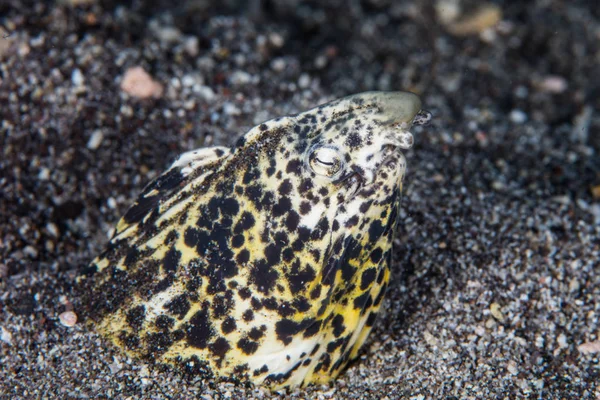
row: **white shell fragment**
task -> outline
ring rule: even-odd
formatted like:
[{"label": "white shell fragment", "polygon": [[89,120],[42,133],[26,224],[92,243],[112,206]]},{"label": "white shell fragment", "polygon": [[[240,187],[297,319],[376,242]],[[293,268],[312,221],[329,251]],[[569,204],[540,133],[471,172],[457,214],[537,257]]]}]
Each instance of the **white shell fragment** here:
[{"label": "white shell fragment", "polygon": [[77,315],[75,312],[71,311],[65,311],[59,315],[59,320],[62,325],[68,327],[74,327],[77,322]]}]

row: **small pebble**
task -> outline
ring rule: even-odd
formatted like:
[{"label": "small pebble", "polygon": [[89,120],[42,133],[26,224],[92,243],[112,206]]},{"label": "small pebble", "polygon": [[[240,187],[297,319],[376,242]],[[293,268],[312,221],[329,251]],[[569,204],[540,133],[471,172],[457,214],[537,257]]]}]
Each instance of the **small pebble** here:
[{"label": "small pebble", "polygon": [[73,70],[71,76],[71,80],[74,86],[82,86],[84,82],[84,77],[81,71],[82,70],[76,69]]},{"label": "small pebble", "polygon": [[0,340],[10,345],[14,344],[13,343],[13,340],[11,332],[5,329],[4,327],[0,327]]},{"label": "small pebble", "polygon": [[62,325],[68,327],[74,327],[77,322],[77,316],[75,312],[71,311],[65,311],[59,315],[59,320]]},{"label": "small pebble", "polygon": [[499,23],[502,18],[502,11],[498,5],[491,3],[486,3],[478,7],[474,12],[460,17],[453,21],[446,23],[446,28],[452,35],[459,36],[467,36],[475,34],[479,34]]},{"label": "small pebble", "polygon": [[155,98],[161,98],[163,91],[163,86],[152,78],[142,67],[137,66],[130,68],[126,71],[120,86],[124,92],[133,97],[144,99],[152,97]]},{"label": "small pebble", "polygon": [[600,352],[600,341],[595,341],[593,342],[586,342],[578,346],[578,349],[580,353],[585,354],[595,354]]},{"label": "small pebble", "polygon": [[540,91],[549,93],[558,94],[563,93],[568,87],[567,81],[563,77],[555,75],[549,75],[545,77],[535,85]]},{"label": "small pebble", "polygon": [[309,75],[305,73],[304,73],[302,74],[301,74],[298,80],[298,85],[301,89],[305,89],[309,87],[311,82],[311,79]]},{"label": "small pebble", "polygon": [[183,47],[185,51],[189,56],[194,57],[198,56],[199,52],[199,41],[197,37],[193,36],[187,36],[183,44]]},{"label": "small pebble", "polygon": [[511,111],[509,117],[511,121],[512,122],[516,124],[521,124],[527,121],[527,114],[520,110],[516,109]]},{"label": "small pebble", "polygon": [[249,73],[242,71],[239,70],[232,73],[229,79],[232,84],[235,85],[244,85],[250,82],[252,78],[252,77]]},{"label": "small pebble", "polygon": [[100,130],[95,130],[92,134],[90,138],[87,143],[87,148],[91,150],[95,150],[99,148],[101,144],[104,137],[102,131]]}]

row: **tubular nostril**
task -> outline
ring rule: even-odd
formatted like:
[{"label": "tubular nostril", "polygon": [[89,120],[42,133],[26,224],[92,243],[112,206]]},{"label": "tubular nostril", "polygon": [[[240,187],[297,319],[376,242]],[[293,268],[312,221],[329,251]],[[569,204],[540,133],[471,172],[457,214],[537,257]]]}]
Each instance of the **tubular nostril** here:
[{"label": "tubular nostril", "polygon": [[432,118],[432,113],[426,110],[420,110],[415,116],[413,120],[413,125],[428,125]]}]

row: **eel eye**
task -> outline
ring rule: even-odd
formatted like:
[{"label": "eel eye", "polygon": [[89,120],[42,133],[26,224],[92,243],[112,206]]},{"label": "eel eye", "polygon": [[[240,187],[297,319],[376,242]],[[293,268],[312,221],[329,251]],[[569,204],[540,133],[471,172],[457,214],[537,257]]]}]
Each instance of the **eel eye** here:
[{"label": "eel eye", "polygon": [[311,152],[309,156],[309,164],[312,170],[317,174],[329,177],[332,177],[339,173],[342,169],[342,157],[340,152],[336,148],[330,147],[315,147]]}]

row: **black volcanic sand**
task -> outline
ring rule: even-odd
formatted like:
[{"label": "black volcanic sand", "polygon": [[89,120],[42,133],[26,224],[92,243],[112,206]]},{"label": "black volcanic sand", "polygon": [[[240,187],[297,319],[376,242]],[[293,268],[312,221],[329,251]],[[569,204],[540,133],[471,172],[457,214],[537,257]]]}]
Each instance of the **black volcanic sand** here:
[{"label": "black volcanic sand", "polygon": [[[0,3],[0,117],[0,393],[3,398],[296,398],[491,398],[574,399],[599,397],[600,311],[600,99],[600,8],[592,1],[498,1],[504,16],[495,30],[459,37],[451,34],[437,21],[433,2],[371,0],[326,2],[250,2],[222,1],[217,8],[206,1],[190,1],[176,8],[165,1],[84,1],[36,2],[5,0]],[[114,225],[146,182],[162,171],[179,152],[206,145],[231,144],[250,127],[269,118],[302,110],[339,96],[372,89],[416,91],[436,118],[430,127],[414,129],[415,147],[407,153],[408,167],[391,283],[381,317],[362,355],[332,385],[278,393],[261,388],[209,381],[127,358],[86,327],[83,314],[74,328],[61,325],[58,316],[67,309],[82,310],[75,277],[105,245]],[[142,100],[127,96],[119,87],[124,72],[140,65],[165,87],[161,98]]]}]

